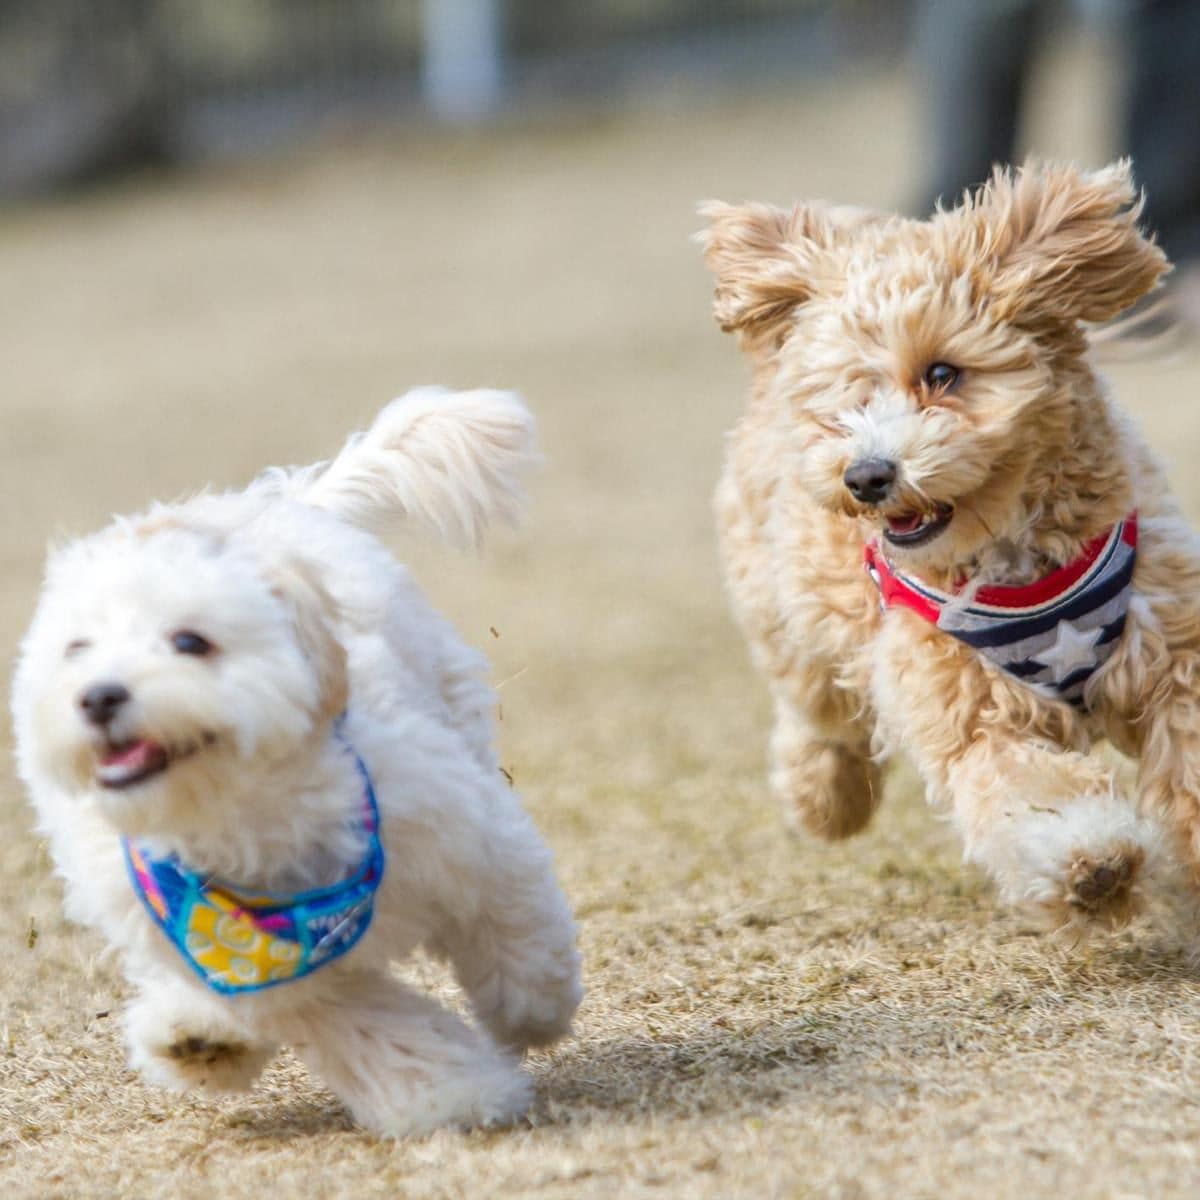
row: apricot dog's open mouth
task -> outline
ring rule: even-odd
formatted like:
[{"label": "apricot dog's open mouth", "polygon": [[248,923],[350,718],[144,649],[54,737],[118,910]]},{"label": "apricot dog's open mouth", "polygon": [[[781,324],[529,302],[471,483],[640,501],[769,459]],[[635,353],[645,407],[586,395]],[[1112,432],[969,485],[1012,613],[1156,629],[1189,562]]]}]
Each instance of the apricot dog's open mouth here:
[{"label": "apricot dog's open mouth", "polygon": [[944,530],[950,523],[954,514],[954,507],[939,502],[933,509],[912,513],[887,515],[884,537],[891,544],[902,547],[912,547],[929,542]]}]

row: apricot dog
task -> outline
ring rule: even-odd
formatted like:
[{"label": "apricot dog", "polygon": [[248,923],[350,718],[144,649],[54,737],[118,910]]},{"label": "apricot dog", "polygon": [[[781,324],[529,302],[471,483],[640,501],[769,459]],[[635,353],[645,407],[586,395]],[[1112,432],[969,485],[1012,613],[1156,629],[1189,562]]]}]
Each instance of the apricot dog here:
[{"label": "apricot dog", "polygon": [[[730,441],[716,506],[727,579],[738,618],[775,701],[770,780],[803,827],[829,839],[849,836],[866,826],[881,799],[880,763],[899,751],[912,757],[932,800],[949,808],[971,859],[991,873],[1005,897],[1056,925],[1117,925],[1135,910],[1163,819],[1186,866],[1200,880],[1200,540],[1183,518],[1161,468],[1090,363],[1086,324],[1110,320],[1152,290],[1168,268],[1164,254],[1138,226],[1140,206],[1126,163],[1093,173],[1051,164],[1001,171],[958,207],[919,221],[834,206],[706,205],[705,252],[716,279],[715,312],[722,329],[737,332],[753,367],[752,398]],[[1140,762],[1136,796],[1094,747],[1103,737]]]}]

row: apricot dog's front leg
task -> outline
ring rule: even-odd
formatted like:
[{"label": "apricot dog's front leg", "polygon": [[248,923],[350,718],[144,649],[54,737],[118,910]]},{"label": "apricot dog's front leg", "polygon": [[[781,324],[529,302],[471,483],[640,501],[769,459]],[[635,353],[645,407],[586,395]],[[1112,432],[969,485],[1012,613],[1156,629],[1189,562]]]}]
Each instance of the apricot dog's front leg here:
[{"label": "apricot dog's front leg", "polygon": [[985,738],[968,749],[949,768],[949,793],[956,820],[963,833],[967,856],[993,875],[1006,901],[1029,909],[1050,926],[1089,922],[1114,927],[1124,924],[1140,907],[1139,882],[1154,841],[1151,831],[1122,792],[1113,770],[1095,758],[1071,750],[1021,741]]},{"label": "apricot dog's front leg", "polygon": [[1154,843],[1153,832],[1124,794],[1114,768],[1084,751],[1085,735],[1078,718],[1064,705],[1053,702],[986,667],[971,649],[902,612],[889,620],[876,677],[877,697],[891,743],[913,757],[933,800],[947,803],[964,838],[967,858],[989,871],[1007,901],[1027,909],[1048,925],[1121,925],[1138,909],[1139,879]]}]

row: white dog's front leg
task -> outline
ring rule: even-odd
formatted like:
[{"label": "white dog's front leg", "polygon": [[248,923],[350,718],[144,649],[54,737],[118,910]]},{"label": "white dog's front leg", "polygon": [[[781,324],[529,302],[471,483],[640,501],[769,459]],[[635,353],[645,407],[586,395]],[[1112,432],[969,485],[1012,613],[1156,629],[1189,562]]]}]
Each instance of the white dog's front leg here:
[{"label": "white dog's front leg", "polygon": [[374,1132],[395,1137],[423,1134],[443,1126],[486,1126],[512,1123],[526,1111],[533,1095],[532,1085],[514,1060],[447,1010],[384,972],[357,971],[340,974],[337,987],[279,1014],[279,1031],[298,1056],[339,1096],[359,1123]]},{"label": "white dog's front leg", "polygon": [[167,978],[141,982],[139,993],[127,1009],[125,1020],[131,1066],[151,1083],[176,1091],[196,1091],[211,1095],[248,1090],[277,1051],[277,1046],[256,1036],[235,1015],[230,1002],[182,980]]},{"label": "white dog's front leg", "polygon": [[475,881],[479,891],[479,909],[464,920],[449,919],[430,949],[449,958],[479,1020],[500,1043],[518,1050],[551,1043],[567,1035],[582,996],[575,927],[569,906],[554,876],[551,856],[531,823],[522,813],[515,813],[492,848],[492,861]]}]

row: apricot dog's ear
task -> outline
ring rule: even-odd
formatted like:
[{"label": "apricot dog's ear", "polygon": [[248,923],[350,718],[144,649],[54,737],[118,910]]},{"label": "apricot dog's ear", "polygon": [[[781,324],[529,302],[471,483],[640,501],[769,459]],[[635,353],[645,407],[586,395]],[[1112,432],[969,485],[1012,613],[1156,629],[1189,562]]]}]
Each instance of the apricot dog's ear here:
[{"label": "apricot dog's ear", "polygon": [[1072,166],[1029,163],[1016,172],[1000,169],[959,211],[936,215],[933,222],[948,228],[958,219],[965,218],[977,260],[975,274],[992,310],[1003,318],[1031,328],[1057,324],[1111,319],[1150,291],[1170,267],[1163,252],[1137,225],[1144,205],[1133,184],[1128,160],[1094,172],[1084,172]]},{"label": "apricot dog's ear", "polygon": [[805,260],[797,252],[793,228],[801,222],[798,209],[788,212],[763,204],[730,205],[711,201],[700,208],[700,215],[709,221],[709,227],[695,236],[704,248],[705,261],[715,275],[714,314],[721,328],[727,332],[777,320],[793,305],[805,299],[810,294]]},{"label": "apricot dog's ear", "polygon": [[699,214],[709,220],[709,227],[695,236],[704,249],[705,261],[715,275],[714,314],[723,331],[739,331],[746,349],[779,344],[791,311],[815,292],[826,275],[836,280],[839,273],[826,252],[833,248],[841,236],[860,226],[886,219],[879,214],[852,206],[802,205],[786,210],[759,203],[739,205],[711,202],[701,205]]}]

